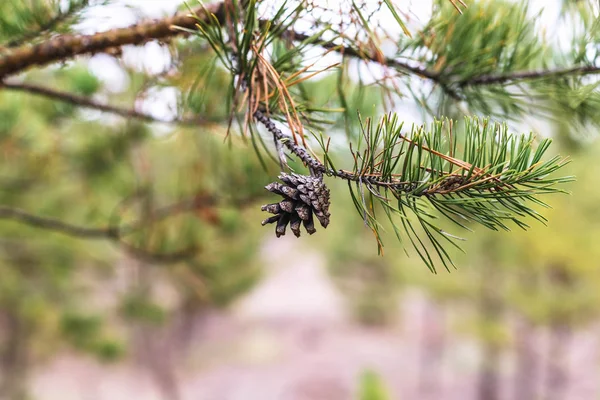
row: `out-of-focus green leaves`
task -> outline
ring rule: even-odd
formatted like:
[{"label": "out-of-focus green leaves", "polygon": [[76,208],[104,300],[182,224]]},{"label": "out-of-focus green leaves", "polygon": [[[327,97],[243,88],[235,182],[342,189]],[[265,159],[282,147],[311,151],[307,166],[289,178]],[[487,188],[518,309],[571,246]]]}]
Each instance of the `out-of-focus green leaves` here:
[{"label": "out-of-focus green leaves", "polygon": [[[65,75],[63,79],[69,83],[70,90],[68,91],[86,96],[90,96],[96,93],[101,87],[101,83],[98,78],[94,75],[86,68],[82,66],[77,66],[67,70],[61,70],[63,76]],[[59,78],[60,80],[60,74],[57,74]]]},{"label": "out-of-focus green leaves", "polygon": [[[230,146],[223,146],[224,128],[218,124],[188,129],[171,126],[153,127],[134,121],[125,121],[106,114],[87,116],[74,106],[19,92],[2,91],[0,106],[0,203],[6,207],[17,207],[35,215],[63,220],[76,225],[104,227],[111,224],[134,227],[121,239],[128,245],[144,252],[142,259],[152,261],[153,254],[168,254],[192,246],[197,250],[189,259],[161,268],[130,259],[135,253],[109,241],[86,241],[4,220],[0,226],[0,314],[9,316],[23,326],[22,334],[32,362],[50,356],[65,345],[107,361],[116,360],[127,354],[127,341],[121,334],[123,325],[145,322],[148,329],[158,328],[159,323],[166,322],[182,303],[194,303],[198,309],[227,306],[254,285],[261,276],[260,266],[252,260],[257,248],[259,224],[250,223],[244,209],[253,207],[255,199],[262,196],[269,177],[241,140],[232,140]],[[82,313],[81,304],[91,304],[101,286],[103,292],[112,292],[117,284],[115,264],[125,268],[134,263],[161,274],[162,283],[176,288],[182,300],[166,307],[160,298],[138,294],[134,286],[130,292],[101,296],[110,299],[109,305],[91,306]],[[56,70],[32,72],[25,77],[26,81],[39,82],[85,96],[95,95],[104,89],[98,79],[79,63]],[[174,215],[153,221],[153,212],[180,202],[188,206]],[[101,93],[125,104],[134,95],[127,90],[123,93]],[[132,74],[132,90],[140,90],[149,82]],[[195,209],[188,205],[196,198],[213,200]],[[219,103],[211,101],[216,106],[201,109],[207,113],[219,113]]]},{"label": "out-of-focus green leaves", "polygon": [[121,307],[121,313],[126,320],[130,320],[141,321],[152,324],[161,324],[167,319],[166,312],[160,305],[154,303],[145,296],[143,296],[138,293],[134,293],[124,298]]},{"label": "out-of-focus green leaves", "polygon": [[69,0],[65,1],[55,0],[29,0],[25,1],[15,0],[8,0],[0,3],[0,44],[12,46],[36,39],[43,35],[57,31],[63,33],[68,31],[70,27],[76,20],[80,12],[94,2],[89,0]]},{"label": "out-of-focus green leaves", "polygon": [[470,4],[461,15],[456,15],[456,9],[445,0],[434,14],[432,19],[423,30],[423,34],[414,36],[413,51],[423,57],[428,68],[439,75],[440,79],[447,82],[466,82],[475,76],[516,71],[538,67],[542,65],[544,49],[535,29],[536,20],[527,17],[527,3],[518,3],[499,1],[482,0]]},{"label": "out-of-focus green leaves", "polygon": [[61,333],[68,343],[76,349],[82,351],[86,351],[96,355],[100,359],[104,361],[115,361],[124,355],[124,343],[113,338],[103,331],[103,320],[98,316],[85,314],[74,312],[68,312],[62,315],[60,322]]},{"label": "out-of-focus green leaves", "polygon": [[379,375],[373,371],[367,370],[362,375],[360,381],[360,386],[358,399],[362,400],[387,400],[391,399],[390,395],[383,381]]}]

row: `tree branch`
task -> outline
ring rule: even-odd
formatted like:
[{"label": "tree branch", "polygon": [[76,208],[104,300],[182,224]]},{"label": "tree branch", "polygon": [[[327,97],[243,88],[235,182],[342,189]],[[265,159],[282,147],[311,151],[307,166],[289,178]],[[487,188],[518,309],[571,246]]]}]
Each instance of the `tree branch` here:
[{"label": "tree branch", "polygon": [[[594,66],[578,66],[545,70],[525,71],[521,71],[505,74],[497,74],[481,75],[477,76],[457,82],[447,78],[442,74],[418,65],[413,65],[395,58],[387,57],[383,59],[348,46],[337,44],[331,41],[320,39],[314,43],[326,49],[336,51],[342,54],[390,67],[406,73],[415,75],[421,78],[429,80],[441,86],[444,91],[455,100],[462,100],[460,95],[455,91],[451,87],[456,85],[461,88],[469,86],[480,86],[498,84],[514,81],[518,81],[535,79],[556,78],[571,75],[583,75],[600,73],[600,67]],[[288,39],[301,41],[309,39],[311,36],[288,29],[284,34]]]},{"label": "tree branch", "polygon": [[[179,13],[173,16],[162,19],[143,22],[126,28],[119,28],[90,35],[63,35],[32,46],[23,45],[0,53],[0,81],[7,76],[21,72],[35,65],[44,65],[54,62],[68,59],[78,55],[91,54],[126,45],[139,45],[151,40],[158,40],[186,34],[172,27],[177,26],[190,29],[196,28],[196,19],[188,13]],[[459,82],[452,82],[439,73],[417,65],[413,65],[395,58],[381,58],[332,41],[322,39],[315,42],[319,46],[350,56],[377,63],[429,80],[440,85],[445,92],[456,100],[461,100],[460,95],[452,89],[453,84],[458,84],[459,87],[496,84],[511,81],[563,76],[573,74],[590,74],[600,72],[600,67],[582,66],[554,70],[526,71],[500,75],[483,75]],[[225,22],[225,9],[223,1],[206,5],[208,12],[215,14],[219,22]],[[289,29],[282,36],[301,41],[308,39],[309,35]],[[199,18],[209,19],[202,6],[192,10]]]},{"label": "tree branch", "polygon": [[94,227],[86,227],[65,222],[55,218],[39,216],[20,209],[0,205],[0,219],[11,220],[32,227],[55,232],[79,239],[108,240],[117,244],[132,256],[143,261],[163,264],[179,262],[194,256],[198,250],[195,246],[168,253],[157,253],[133,246],[125,241],[124,237],[150,222],[155,222],[180,213],[211,207],[217,205],[217,200],[211,196],[197,196],[153,211],[150,219],[144,218],[124,226]]},{"label": "tree branch", "polygon": [[459,82],[460,87],[499,84],[512,81],[517,81],[535,79],[556,78],[571,75],[583,75],[599,73],[600,71],[600,67],[592,66],[577,66],[573,67],[533,71],[521,71],[505,74],[498,74],[482,75]]},{"label": "tree branch", "polygon": [[[69,223],[55,218],[36,215],[21,209],[4,206],[0,206],[0,220],[11,220],[33,228],[41,229],[58,233],[79,239],[88,240],[107,240],[115,243],[133,257],[148,262],[162,264],[174,263],[186,260],[197,254],[199,249],[195,246],[188,247],[174,252],[162,253],[151,252],[145,249],[133,246],[123,239],[127,236],[147,225],[147,224],[160,221],[182,213],[197,211],[215,207],[221,203],[219,199],[211,195],[198,195],[151,211],[148,217],[144,217],[125,225],[116,225],[105,227],[88,227]],[[231,201],[238,207],[248,206],[255,198],[251,196],[243,199],[235,199]]]},{"label": "tree branch", "polygon": [[76,95],[71,93],[61,91],[46,87],[28,83],[20,83],[0,82],[0,89],[4,88],[11,90],[24,92],[42,96],[74,105],[80,107],[95,109],[100,111],[115,114],[127,118],[132,118],[148,122],[173,123],[189,126],[207,125],[216,122],[212,120],[200,117],[194,118],[177,118],[170,120],[163,120],[133,109],[124,108],[98,102],[88,97]]},{"label": "tree branch", "polygon": [[20,209],[3,206],[0,206],[0,219],[12,220],[29,226],[57,232],[67,235],[83,239],[107,239],[116,240],[120,237],[117,227],[95,228],[80,226],[64,222],[54,218],[37,216]]},{"label": "tree branch", "polygon": [[[391,57],[380,58],[348,46],[337,44],[331,41],[320,39],[314,43],[326,49],[336,51],[343,55],[346,55],[386,66],[393,67],[394,69],[426,79],[440,85],[445,92],[451,97],[456,100],[462,100],[456,92],[449,88],[443,78],[438,72],[432,71],[424,67],[410,64]],[[312,36],[289,29],[283,34],[290,39],[301,41],[309,39]]]},{"label": "tree branch", "polygon": [[[319,174],[324,174],[335,177],[354,182],[359,182],[401,191],[410,190],[414,189],[415,183],[399,182],[393,182],[385,181],[375,176],[370,176],[358,175],[347,171],[328,168],[321,162],[310,155],[304,147],[294,142],[293,138],[285,134],[273,123],[269,117],[264,114],[258,109],[254,114],[254,118],[264,126],[274,137],[278,141],[288,148],[289,151],[295,155],[312,171]],[[424,191],[423,195],[427,195]]]},{"label": "tree branch", "polygon": [[[108,31],[90,35],[62,35],[35,45],[23,45],[0,53],[0,81],[7,76],[21,72],[35,65],[45,65],[56,61],[65,60],[78,55],[91,54],[126,45],[138,45],[151,40],[163,39],[183,34],[180,30],[173,29],[174,25],[194,30],[197,20],[188,13],[178,13],[171,17],[144,22],[125,28],[112,29]],[[220,2],[207,5],[205,10],[218,16],[219,19],[223,19],[224,4]],[[201,6],[193,11],[200,18],[209,19],[209,17]]]}]

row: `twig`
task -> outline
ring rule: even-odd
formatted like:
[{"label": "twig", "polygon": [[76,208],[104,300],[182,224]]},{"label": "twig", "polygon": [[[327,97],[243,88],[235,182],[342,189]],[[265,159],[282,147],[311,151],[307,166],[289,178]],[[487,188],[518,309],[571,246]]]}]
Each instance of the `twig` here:
[{"label": "twig", "polygon": [[274,137],[277,140],[290,150],[294,154],[308,167],[316,172],[322,173],[327,171],[322,163],[312,157],[304,147],[295,143],[293,138],[283,133],[280,129],[276,127],[272,120],[259,110],[256,110],[254,114],[254,118],[265,126],[266,128]]},{"label": "twig", "polygon": [[71,93],[65,92],[42,86],[26,83],[11,83],[7,82],[3,83],[0,82],[0,89],[4,88],[9,90],[25,92],[61,101],[81,107],[95,109],[100,111],[115,114],[127,118],[133,118],[148,122],[172,123],[191,126],[207,125],[216,122],[202,117],[192,118],[177,118],[170,120],[163,120],[133,109],[123,108],[98,102],[88,97],[76,95]]},{"label": "twig", "polygon": [[[413,65],[399,60],[395,58],[386,57],[382,59],[373,55],[355,49],[349,46],[337,44],[331,41],[320,39],[314,43],[328,50],[333,50],[342,54],[379,64],[391,67],[397,70],[415,75],[424,79],[426,79],[438,84],[449,96],[456,100],[461,100],[459,95],[447,85],[442,75],[437,72],[433,71],[421,66]],[[303,41],[311,37],[306,34],[297,32],[289,28],[283,35],[293,40]]]},{"label": "twig", "polygon": [[498,84],[513,81],[517,81],[533,79],[555,78],[570,75],[583,75],[599,73],[600,71],[600,67],[594,66],[575,66],[577,67],[562,68],[545,70],[531,71],[522,71],[506,74],[486,75],[482,75],[459,82],[459,86],[472,86]]},{"label": "twig", "polygon": [[141,219],[125,226],[93,227],[86,227],[65,222],[55,218],[38,216],[17,208],[13,208],[5,206],[0,206],[0,219],[12,220],[29,226],[63,234],[74,238],[92,240],[108,240],[114,242],[135,258],[148,262],[165,264],[180,262],[193,256],[198,250],[195,246],[169,253],[157,253],[133,246],[125,241],[124,237],[150,222],[155,222],[180,213],[213,206],[218,203],[213,196],[198,196],[161,208],[153,212],[150,219]]},{"label": "twig", "polygon": [[[103,227],[89,227],[73,224],[54,218],[35,215],[21,209],[4,206],[0,206],[0,220],[11,220],[34,228],[38,228],[66,235],[75,238],[87,240],[108,240],[117,244],[133,257],[144,261],[163,264],[180,262],[195,255],[199,249],[195,246],[168,253],[157,253],[133,246],[125,241],[125,237],[151,223],[160,221],[178,214],[217,206],[220,202],[216,197],[209,195],[198,195],[193,197],[153,210],[148,217],[140,219],[128,224]],[[233,200],[232,203],[239,207],[248,206],[255,199],[251,196],[246,198]]]},{"label": "twig", "polygon": [[[269,132],[291,152],[295,155],[311,170],[318,173],[339,178],[346,180],[360,183],[364,182],[375,186],[379,186],[400,191],[410,191],[415,188],[415,184],[408,182],[395,182],[385,181],[376,176],[372,176],[358,175],[347,171],[328,168],[318,160],[312,157],[305,148],[298,144],[295,144],[292,138],[281,131],[273,122],[272,120],[261,111],[257,110],[254,114],[254,118],[259,122],[264,125]],[[421,195],[427,195],[425,192]],[[419,196],[418,193],[413,195]]]},{"label": "twig", "polygon": [[93,228],[75,225],[54,218],[37,216],[20,209],[3,206],[0,206],[0,219],[5,219],[12,220],[34,227],[49,230],[84,239],[104,239],[119,240],[119,233],[117,227]]}]

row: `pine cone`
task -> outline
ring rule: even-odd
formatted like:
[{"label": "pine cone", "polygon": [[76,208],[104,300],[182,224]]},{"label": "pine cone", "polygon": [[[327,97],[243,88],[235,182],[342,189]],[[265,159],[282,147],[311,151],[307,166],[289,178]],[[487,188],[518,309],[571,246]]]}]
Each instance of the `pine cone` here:
[{"label": "pine cone", "polygon": [[284,197],[279,203],[268,204],[261,207],[262,211],[266,211],[275,215],[263,220],[261,225],[276,223],[276,237],[284,235],[288,224],[296,237],[300,237],[300,227],[302,223],[307,231],[311,235],[317,231],[314,226],[313,215],[325,229],[330,221],[329,205],[330,193],[322,179],[316,177],[282,173],[279,177],[284,183],[275,182],[264,187],[269,191]]}]

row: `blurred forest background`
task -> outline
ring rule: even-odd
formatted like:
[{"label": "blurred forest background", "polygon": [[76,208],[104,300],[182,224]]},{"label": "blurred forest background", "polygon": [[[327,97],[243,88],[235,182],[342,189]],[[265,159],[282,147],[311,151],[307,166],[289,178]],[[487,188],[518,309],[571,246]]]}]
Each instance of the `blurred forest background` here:
[{"label": "blurred forest background", "polygon": [[[448,248],[458,268],[431,273],[420,259],[394,240],[393,232],[385,235],[385,256],[378,256],[376,240],[356,211],[345,182],[325,178],[332,192],[332,225],[312,236],[274,238],[273,230],[261,227],[260,205],[274,200],[264,188],[280,171],[279,163],[257,157],[256,142],[241,137],[237,124],[227,136],[230,106],[225,93],[231,78],[201,34],[144,41],[139,46],[109,47],[24,71],[0,63],[0,399],[134,399],[196,400],[405,399],[600,399],[600,249],[596,241],[600,232],[600,144],[597,139],[600,122],[598,2],[591,0],[514,1],[504,0],[397,2],[398,16],[390,12],[388,1],[357,3],[341,1],[309,1],[313,13],[339,9],[343,19],[373,18],[381,39],[380,50],[387,57],[397,57],[419,68],[387,69],[311,45],[307,54],[328,70],[303,82],[304,95],[315,105],[343,111],[328,115],[327,131],[339,160],[349,160],[345,137],[359,126],[356,110],[369,117],[394,110],[407,125],[425,123],[443,115],[459,120],[470,113],[508,122],[510,130],[554,138],[551,154],[569,155],[572,161],[561,173],[578,177],[563,188],[572,193],[548,196],[547,227],[533,220],[528,231],[498,232],[475,226],[475,233],[463,232],[465,254]],[[65,33],[92,34],[186,11],[182,1],[11,0],[0,2],[0,60]],[[534,70],[527,76],[505,76]],[[480,77],[504,76],[489,82]]]}]

